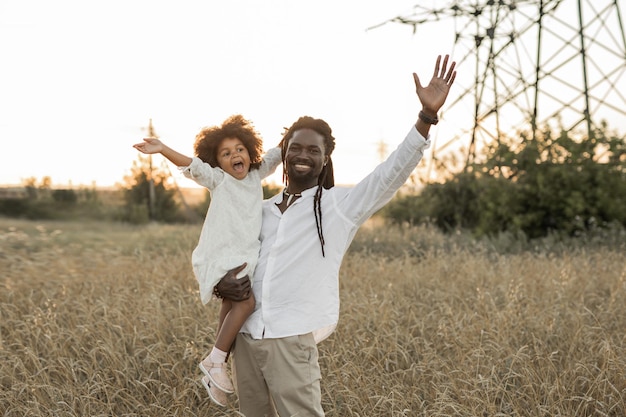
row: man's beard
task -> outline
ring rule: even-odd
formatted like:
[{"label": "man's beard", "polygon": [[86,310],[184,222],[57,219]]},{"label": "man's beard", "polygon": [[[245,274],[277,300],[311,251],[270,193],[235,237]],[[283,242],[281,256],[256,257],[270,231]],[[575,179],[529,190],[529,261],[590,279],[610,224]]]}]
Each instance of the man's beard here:
[{"label": "man's beard", "polygon": [[302,184],[310,186],[317,184],[319,175],[320,173],[312,169],[305,172],[299,172],[288,165],[287,172],[287,176],[290,183],[294,184]]}]

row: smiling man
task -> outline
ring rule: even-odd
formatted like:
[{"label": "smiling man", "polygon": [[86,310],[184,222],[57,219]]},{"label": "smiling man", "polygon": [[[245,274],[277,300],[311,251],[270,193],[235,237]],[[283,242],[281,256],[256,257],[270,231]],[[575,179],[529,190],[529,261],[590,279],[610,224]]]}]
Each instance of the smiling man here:
[{"label": "smiling man", "polygon": [[[410,129],[405,139],[393,153],[369,175],[353,187],[335,187],[331,155],[336,144],[331,128],[325,121],[306,116],[299,119],[286,131],[281,144],[286,186],[283,192],[263,202],[260,255],[254,274],[253,292],[256,302],[254,311],[240,330],[234,350],[234,370],[241,412],[247,417],[266,416],[323,416],[317,344],[335,331],[339,315],[339,269],[344,255],[359,227],[370,217],[387,203],[404,183],[422,158],[424,150],[429,146],[429,132],[431,125],[436,124],[438,111],[444,103],[456,75],[454,61],[448,66],[448,56],[437,58],[433,77],[427,86],[422,86],[417,75],[413,73],[417,94],[422,106],[417,122]],[[217,284],[217,292],[224,298],[236,300],[246,297],[245,292],[250,285],[244,279],[233,279],[238,269],[230,272]]]}]

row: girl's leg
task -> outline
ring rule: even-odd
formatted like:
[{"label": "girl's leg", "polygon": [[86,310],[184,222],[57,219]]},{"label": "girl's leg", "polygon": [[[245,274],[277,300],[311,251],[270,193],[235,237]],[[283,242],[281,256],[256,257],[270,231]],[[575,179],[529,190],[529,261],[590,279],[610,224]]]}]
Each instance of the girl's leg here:
[{"label": "girl's leg", "polygon": [[225,319],[229,311],[231,310],[233,304],[232,300],[222,299],[221,308],[220,307],[219,318],[218,327],[215,335],[219,335],[219,333],[223,325]]},{"label": "girl's leg", "polygon": [[221,307],[218,328],[215,345],[208,357],[201,362],[200,367],[214,385],[223,391],[230,393],[234,390],[232,383],[224,370],[225,364],[228,354],[241,327],[247,318],[254,311],[255,301],[251,296],[248,300],[235,302],[224,300]]},{"label": "girl's leg", "polygon": [[221,324],[218,330],[215,346],[222,351],[229,352],[241,328],[254,309],[255,305],[254,295],[247,299],[247,300],[231,302],[231,308],[225,313],[222,321],[222,311],[220,311],[220,320]]}]

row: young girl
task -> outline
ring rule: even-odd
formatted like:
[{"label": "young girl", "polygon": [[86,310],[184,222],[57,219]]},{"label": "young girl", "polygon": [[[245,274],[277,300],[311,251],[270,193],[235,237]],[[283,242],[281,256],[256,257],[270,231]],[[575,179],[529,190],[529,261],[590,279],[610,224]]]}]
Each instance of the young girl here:
[{"label": "young girl", "polygon": [[[196,137],[194,148],[196,156],[192,158],[179,153],[168,147],[156,138],[146,138],[143,143],[132,145],[139,151],[146,154],[160,153],[179,168],[185,176],[208,188],[211,194],[211,202],[203,225],[198,244],[192,254],[192,266],[199,284],[201,300],[206,305],[211,298],[216,284],[228,271],[244,263],[248,264],[238,275],[252,277],[260,248],[259,237],[261,225],[261,204],[263,198],[261,180],[273,173],[281,161],[281,148],[273,148],[261,159],[262,140],[249,121],[237,114],[226,119],[222,125],[203,129]],[[204,374],[202,382],[213,402],[224,407],[227,401],[226,393],[233,393],[234,389],[225,368],[226,358],[240,328],[254,309],[255,301],[252,295],[249,299],[237,302],[222,299],[215,345],[210,353],[199,365]]]}]

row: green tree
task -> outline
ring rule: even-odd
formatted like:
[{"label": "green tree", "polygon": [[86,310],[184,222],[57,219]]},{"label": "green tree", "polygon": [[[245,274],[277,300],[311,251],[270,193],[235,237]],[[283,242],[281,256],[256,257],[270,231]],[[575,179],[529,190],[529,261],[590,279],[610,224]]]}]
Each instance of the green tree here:
[{"label": "green tree", "polygon": [[125,185],[124,192],[125,208],[123,219],[135,223],[142,223],[150,221],[172,222],[181,221],[178,204],[175,197],[177,192],[174,187],[167,185],[170,175],[169,171],[159,167],[153,168],[150,156],[139,155],[138,160],[133,162],[130,175],[124,177]]},{"label": "green tree", "polygon": [[516,211],[516,223],[530,237],[542,236],[551,231],[558,231],[573,235],[592,227],[614,223],[626,225],[626,217],[623,209],[626,197],[626,156],[624,139],[608,133],[605,123],[592,132],[592,137],[584,137],[573,132],[562,130],[558,134],[547,128],[533,139],[527,134],[521,135],[518,144],[501,144],[493,149],[482,169],[496,176],[500,175],[516,183],[515,192],[519,193],[520,203]]},{"label": "green tree", "polygon": [[531,238],[544,236],[552,232],[575,235],[590,228],[619,224],[626,227],[626,196],[626,145],[623,138],[609,132],[604,124],[593,132],[592,137],[584,137],[562,129],[557,134],[547,126],[534,139],[527,133],[521,134],[517,140],[503,141],[488,148],[481,160],[442,184],[428,184],[418,196],[404,196],[393,201],[383,214],[397,222],[433,222],[443,230],[468,229],[478,235],[489,235],[504,231],[523,232]]},{"label": "green tree", "polygon": [[58,203],[68,205],[75,205],[78,200],[78,196],[74,189],[54,189],[51,195],[53,200]]}]

